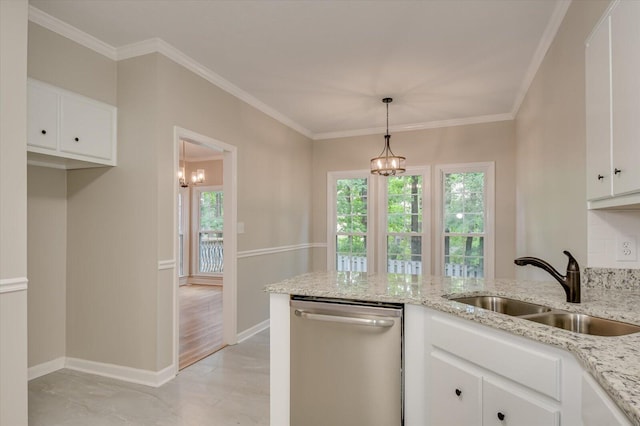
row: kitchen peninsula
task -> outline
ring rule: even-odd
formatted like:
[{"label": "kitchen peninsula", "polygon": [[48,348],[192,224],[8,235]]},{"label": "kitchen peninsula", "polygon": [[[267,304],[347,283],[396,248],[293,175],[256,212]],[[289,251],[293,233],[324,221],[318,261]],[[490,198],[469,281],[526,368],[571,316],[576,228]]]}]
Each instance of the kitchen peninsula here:
[{"label": "kitchen peninsula", "polygon": [[640,298],[637,291],[583,288],[582,304],[566,303],[563,289],[555,282],[539,282],[504,279],[488,280],[479,279],[339,272],[318,272],[299,276],[266,287],[271,299],[271,373],[273,378],[271,388],[271,424],[289,425],[289,300],[291,295],[380,302],[403,303],[405,308],[404,350],[405,425],[432,424],[436,409],[442,402],[433,403],[437,393],[433,387],[442,385],[434,374],[442,365],[479,380],[483,390],[481,411],[490,413],[491,399],[487,393],[495,383],[510,390],[496,399],[504,400],[508,394],[522,394],[527,409],[515,410],[526,412],[532,400],[534,407],[554,424],[599,424],[603,421],[613,421],[617,424],[640,424],[640,332],[613,338],[576,333],[448,300],[452,296],[473,295],[500,296],[569,311],[640,325],[640,314],[637,309]]}]

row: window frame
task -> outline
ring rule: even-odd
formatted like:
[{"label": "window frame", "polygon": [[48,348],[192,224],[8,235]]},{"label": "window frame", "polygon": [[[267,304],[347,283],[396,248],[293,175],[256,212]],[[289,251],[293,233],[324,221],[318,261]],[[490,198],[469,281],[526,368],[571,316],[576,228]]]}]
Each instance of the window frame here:
[{"label": "window frame", "polygon": [[337,204],[336,200],[337,180],[342,179],[367,179],[367,231],[365,235],[367,243],[366,251],[367,263],[367,272],[371,272],[375,271],[375,263],[374,252],[375,243],[373,239],[373,235],[372,224],[375,224],[375,215],[372,209],[372,205],[371,201],[374,188],[371,175],[369,170],[359,170],[355,171],[336,171],[327,173],[327,256],[326,265],[328,271],[337,271],[335,263],[336,256],[337,222]]},{"label": "window frame", "polygon": [[[431,175],[430,166],[420,166],[418,167],[407,167],[406,172],[397,176],[400,177],[410,175],[422,175],[422,230],[421,234],[422,240],[422,275],[431,275],[431,200],[430,196],[431,190]],[[377,183],[377,202],[374,208],[378,215],[379,219],[376,225],[376,230],[377,260],[378,268],[375,270],[380,273],[387,273],[388,260],[387,257],[387,222],[388,206],[387,177],[379,176],[375,176]]]},{"label": "window frame", "polygon": [[476,235],[484,237],[484,279],[493,279],[495,275],[495,162],[474,162],[470,163],[463,163],[439,165],[435,165],[434,174],[438,187],[435,193],[435,232],[437,236],[435,244],[435,273],[444,277],[444,254],[445,244],[444,223],[444,175],[450,173],[466,173],[481,172],[485,173],[484,210],[484,232]]}]

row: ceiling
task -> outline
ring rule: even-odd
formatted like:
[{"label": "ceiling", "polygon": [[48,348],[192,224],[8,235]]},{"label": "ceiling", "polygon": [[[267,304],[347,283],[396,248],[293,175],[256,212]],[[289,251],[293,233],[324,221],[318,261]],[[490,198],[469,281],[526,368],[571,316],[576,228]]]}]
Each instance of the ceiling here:
[{"label": "ceiling", "polygon": [[569,0],[381,0],[377,1],[331,0],[256,1],[172,0],[31,0],[30,19],[82,42],[116,59],[148,53],[147,49],[165,52],[173,59],[186,63],[200,74],[275,118],[314,139],[382,132],[386,119],[382,97],[394,97],[390,108],[390,127],[394,131],[509,119],[513,117],[569,5]]}]

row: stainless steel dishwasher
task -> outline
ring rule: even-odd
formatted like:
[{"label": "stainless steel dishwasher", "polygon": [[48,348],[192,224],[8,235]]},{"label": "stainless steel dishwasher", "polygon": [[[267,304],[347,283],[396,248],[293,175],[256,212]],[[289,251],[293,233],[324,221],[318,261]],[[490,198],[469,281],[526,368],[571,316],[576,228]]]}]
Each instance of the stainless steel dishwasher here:
[{"label": "stainless steel dishwasher", "polygon": [[290,426],[394,426],[403,424],[402,367],[402,304],[366,303],[336,299],[295,297],[290,301],[291,319],[290,325],[291,341],[291,379]]}]

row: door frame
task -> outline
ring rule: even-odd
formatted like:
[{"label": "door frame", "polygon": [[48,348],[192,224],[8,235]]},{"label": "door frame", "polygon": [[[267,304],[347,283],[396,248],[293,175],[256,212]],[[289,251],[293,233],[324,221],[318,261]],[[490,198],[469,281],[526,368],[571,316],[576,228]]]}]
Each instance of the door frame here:
[{"label": "door frame", "polygon": [[[224,218],[223,233],[229,237],[225,239],[223,269],[223,344],[232,345],[237,343],[237,147],[178,126],[174,126],[174,154],[173,163],[176,176],[179,169],[179,157],[180,141],[183,140],[215,150],[223,153],[223,191],[225,195],[223,201]],[[173,293],[173,304],[174,308],[173,323],[173,365],[177,375],[179,367],[179,303],[178,292],[179,280],[177,267],[174,272]],[[174,259],[177,259],[179,241],[178,236],[177,201],[178,184],[174,185],[173,212]]]}]

